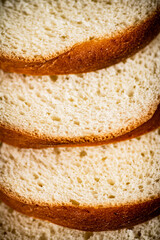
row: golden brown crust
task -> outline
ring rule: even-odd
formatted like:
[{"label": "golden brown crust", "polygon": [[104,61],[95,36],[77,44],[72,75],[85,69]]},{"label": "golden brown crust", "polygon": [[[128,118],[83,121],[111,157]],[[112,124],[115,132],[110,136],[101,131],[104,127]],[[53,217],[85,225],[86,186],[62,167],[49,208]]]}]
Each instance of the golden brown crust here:
[{"label": "golden brown crust", "polygon": [[80,230],[89,231],[98,231],[115,230],[123,228],[129,228],[137,224],[139,224],[152,218],[160,214],[160,197],[139,202],[132,202],[127,204],[116,206],[110,206],[102,207],[94,206],[96,207],[84,206],[74,206],[65,204],[52,206],[48,204],[37,204],[34,202],[30,203],[12,195],[12,193],[8,192],[4,191],[0,191],[0,199],[6,203],[10,207],[26,215],[41,219],[50,221],[51,222],[62,226]]},{"label": "golden brown crust", "polygon": [[45,75],[64,74],[79,73],[88,72],[107,67],[119,62],[134,54],[147,45],[160,31],[160,11],[157,6],[157,10],[153,13],[146,19],[138,24],[129,28],[122,32],[118,33],[111,37],[107,38],[98,39],[93,39],[89,41],[77,44],[67,51],[63,53],[56,57],[51,57],[50,59],[46,59],[40,58],[39,60],[35,59],[36,60],[23,59],[19,56],[15,57],[0,55],[0,68],[8,72],[12,72],[35,75]]},{"label": "golden brown crust", "polygon": [[117,133],[117,135],[108,135],[104,136],[100,135],[96,136],[81,137],[69,138],[65,137],[61,138],[49,138],[46,136],[40,136],[34,135],[31,133],[22,131],[19,129],[15,129],[11,127],[4,125],[0,124],[0,141],[4,142],[10,145],[23,148],[41,148],[54,147],[58,147],[85,146],[93,146],[100,145],[122,141],[136,137],[140,136],[147,133],[160,127],[160,104],[157,109],[152,118],[140,126],[135,129],[128,132],[124,134],[122,133]]}]

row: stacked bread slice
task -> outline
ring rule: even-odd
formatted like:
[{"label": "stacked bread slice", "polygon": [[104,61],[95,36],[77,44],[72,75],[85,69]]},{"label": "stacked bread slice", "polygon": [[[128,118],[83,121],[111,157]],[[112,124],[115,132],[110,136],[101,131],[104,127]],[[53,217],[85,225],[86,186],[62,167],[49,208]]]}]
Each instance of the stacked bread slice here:
[{"label": "stacked bread slice", "polygon": [[149,219],[159,213],[159,206],[160,202],[159,195],[159,176],[160,134],[160,130],[156,130],[141,137],[119,143],[103,146],[91,147],[51,148],[39,150],[15,148],[5,144],[1,145],[1,168],[0,181],[1,199],[12,207],[30,216],[39,217],[64,226],[83,230],[92,231],[113,230],[127,226],[128,227]]},{"label": "stacked bread slice", "polygon": [[138,127],[150,119],[156,110],[160,101],[160,39],[160,35],[146,47],[135,55],[125,61],[105,69],[94,72],[77,75],[43,76],[44,77],[36,76],[37,77],[0,72],[1,84],[1,111],[0,126],[2,134],[1,140],[22,147],[37,147],[51,145],[66,145],[105,143],[108,141],[125,134]]},{"label": "stacked bread slice", "polygon": [[[158,239],[159,230],[155,226],[160,224],[160,217],[150,220],[160,214],[160,169],[159,165],[160,153],[160,33],[160,5],[158,1],[113,1],[97,1],[89,0],[67,1],[7,0],[0,3],[1,18],[0,23],[1,34],[0,61],[0,139],[2,143],[0,147],[0,199],[9,206],[28,216],[23,216],[11,210],[1,202],[0,211],[3,216],[0,231],[2,239],[122,239]],[[29,232],[19,226],[18,218]],[[112,232],[96,233],[92,232],[106,230]],[[8,221],[9,217],[14,220],[14,225]],[[131,230],[116,230],[135,227]],[[37,229],[39,225],[43,227],[43,231]],[[149,219],[149,223],[141,224]],[[65,229],[65,227],[71,228],[76,230]],[[55,224],[63,226],[58,228]],[[79,232],[81,230],[90,232]],[[36,228],[31,227],[32,223]],[[42,220],[33,220],[37,218]]]},{"label": "stacked bread slice", "polygon": [[92,71],[112,65],[133,54],[150,42],[159,31],[159,1],[155,0],[124,0],[120,1],[113,0],[99,1],[91,0],[86,1],[84,0],[75,1],[69,0],[57,1],[33,0],[22,1],[14,0],[6,0],[0,2],[0,15],[2,16],[0,21],[2,33],[1,35],[0,66],[4,70],[14,72],[36,75],[46,75],[76,73]]},{"label": "stacked bread slice", "polygon": [[71,240],[75,239],[82,240],[118,240],[116,239],[123,240],[158,240],[160,235],[160,217],[157,217],[147,222],[134,227],[129,229],[125,229],[113,231],[99,232],[88,232],[75,230],[66,228],[44,221],[37,219],[30,218],[15,211],[5,205],[0,201],[0,233],[1,239],[6,240],[10,239],[13,240],[17,239],[32,240],[46,239],[53,240]]}]

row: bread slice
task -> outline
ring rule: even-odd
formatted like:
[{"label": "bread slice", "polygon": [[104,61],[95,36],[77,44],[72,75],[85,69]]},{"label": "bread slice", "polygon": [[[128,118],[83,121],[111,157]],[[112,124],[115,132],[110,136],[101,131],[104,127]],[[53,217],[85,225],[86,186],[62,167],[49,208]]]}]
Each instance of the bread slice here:
[{"label": "bread slice", "polygon": [[0,2],[0,13],[1,17],[0,22],[1,37],[0,46],[0,68],[6,71],[36,75],[50,75],[57,74],[80,73],[96,70],[112,65],[133,54],[150,42],[156,36],[160,30],[160,3],[156,0],[125,0],[121,1],[111,0],[106,1],[100,0],[96,1],[92,0],[65,1],[35,0],[7,0]]},{"label": "bread slice", "polygon": [[51,141],[47,141],[47,139],[41,139],[28,135],[24,133],[17,132],[10,129],[6,128],[0,126],[0,137],[1,141],[13,146],[16,146],[24,148],[40,148],[53,147],[76,146],[74,145],[78,146],[92,146],[101,145],[118,142],[123,141],[137,137],[138,137],[149,132],[154,130],[160,127],[160,104],[157,109],[152,118],[140,126],[133,130],[123,135],[103,140],[99,140],[95,139],[97,141],[95,142],[89,142],[91,141],[85,142],[80,142],[78,145],[76,142],[74,143],[70,141],[71,142],[56,143]]},{"label": "bread slice", "polygon": [[21,214],[6,206],[4,203],[0,202],[0,235],[3,240],[22,240],[20,239],[27,240],[63,240],[158,240],[160,235],[160,217],[157,217],[145,223],[136,226],[130,229],[126,229],[114,231],[101,232],[97,233],[85,232],[70,229],[66,228],[50,223],[40,220],[25,216]]},{"label": "bread slice", "polygon": [[1,145],[0,178],[0,196],[1,200],[14,209],[27,215],[50,221],[59,225],[80,230],[92,231],[113,230],[132,226],[145,221],[159,214],[160,214],[160,177],[159,179],[160,167],[159,163],[160,155],[160,129],[137,138],[115,144],[111,144],[104,146],[73,148],[53,148],[37,150],[29,149],[20,149],[4,144]]},{"label": "bread slice", "polygon": [[36,147],[58,145],[71,145],[103,143],[116,137],[126,134],[151,119],[160,102],[160,34],[152,43],[131,58],[124,62],[122,62],[109,68],[90,73],[76,75],[50,76],[37,77],[5,73],[0,70],[0,109],[1,113],[0,120],[0,140],[12,143],[16,146],[31,147]]}]

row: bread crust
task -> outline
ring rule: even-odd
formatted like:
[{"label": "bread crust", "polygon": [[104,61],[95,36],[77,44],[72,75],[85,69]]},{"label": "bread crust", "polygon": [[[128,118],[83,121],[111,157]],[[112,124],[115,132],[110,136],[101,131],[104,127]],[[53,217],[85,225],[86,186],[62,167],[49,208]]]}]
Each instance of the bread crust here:
[{"label": "bread crust", "polygon": [[102,207],[98,206],[93,207],[91,206],[77,206],[66,204],[57,204],[53,205],[45,204],[38,204],[35,202],[30,202],[25,199],[22,199],[15,194],[5,189],[0,189],[0,200],[1,200],[10,207],[26,215],[41,219],[50,221],[50,222],[66,227],[86,231],[97,231],[116,230],[124,228],[129,228],[134,226],[134,225],[142,223],[160,214],[160,195],[152,199],[147,199],[142,201],[136,202],[130,202],[126,204],[114,206],[106,206]]},{"label": "bread crust", "polygon": [[1,123],[0,126],[0,141],[16,147],[25,148],[35,148],[39,149],[41,148],[56,147],[89,146],[103,145],[106,144],[118,142],[137,137],[147,133],[160,127],[160,105],[159,105],[153,116],[146,122],[136,128],[132,126],[132,127],[127,133],[123,134],[123,131],[116,134],[104,135],[93,136],[81,137],[68,138],[66,137],[57,137],[50,138],[46,136],[40,136],[18,129],[12,127]]},{"label": "bread crust", "polygon": [[0,57],[0,68],[5,71],[9,72],[13,72],[34,75],[43,75],[66,74],[71,74],[88,72],[93,71],[107,67],[119,62],[134,54],[147,45],[160,31],[160,8],[158,4],[157,10],[150,14],[146,19],[135,25],[128,28],[123,31],[115,33],[112,37],[105,37],[93,39],[82,43],[78,43],[57,56],[50,56],[35,58],[25,59],[20,56],[6,55],[1,52]]}]

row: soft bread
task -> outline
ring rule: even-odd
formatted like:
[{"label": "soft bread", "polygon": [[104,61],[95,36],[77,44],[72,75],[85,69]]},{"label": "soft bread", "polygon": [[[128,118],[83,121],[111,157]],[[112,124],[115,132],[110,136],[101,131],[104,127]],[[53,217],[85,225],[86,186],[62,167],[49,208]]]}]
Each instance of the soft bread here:
[{"label": "soft bread", "polygon": [[0,22],[1,39],[0,44],[0,68],[6,71],[36,75],[49,75],[58,74],[79,73],[91,71],[106,67],[116,63],[137,52],[147,44],[157,35],[160,30],[160,3],[156,0],[125,0],[121,1],[111,0],[105,1],[101,0],[97,1],[91,0],[66,1],[36,0],[7,0],[5,1],[0,1],[0,13],[1,17]]},{"label": "soft bread", "polygon": [[136,240],[158,240],[160,235],[160,217],[157,217],[145,223],[141,224],[129,229],[125,229],[117,231],[110,231],[98,233],[84,232],[70,229],[58,226],[57,225],[40,220],[25,216],[21,214],[6,206],[4,203],[0,202],[0,238],[4,240],[22,240],[20,239],[27,240],[63,240]]},{"label": "soft bread", "polygon": [[153,115],[157,108],[160,101],[160,34],[152,43],[131,58],[124,62],[95,72],[77,75],[49,76],[37,77],[14,74],[10,74],[0,71],[0,109],[1,113],[0,120],[0,140],[20,147],[42,147],[56,145],[71,145],[107,143],[114,138],[125,134],[133,130],[149,120]]},{"label": "soft bread", "polygon": [[44,149],[39,150],[27,149],[19,149],[2,143],[1,150],[0,173],[0,198],[7,204],[18,211],[30,216],[34,216],[64,226],[77,229],[90,231],[113,230],[126,227],[130,227],[154,217],[160,213],[160,181],[159,177],[160,167],[159,163],[160,155],[160,129],[155,131],[134,139],[114,144],[103,146],[74,148]]}]

